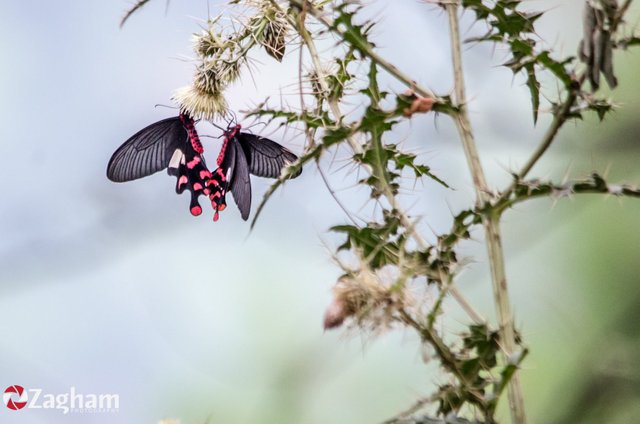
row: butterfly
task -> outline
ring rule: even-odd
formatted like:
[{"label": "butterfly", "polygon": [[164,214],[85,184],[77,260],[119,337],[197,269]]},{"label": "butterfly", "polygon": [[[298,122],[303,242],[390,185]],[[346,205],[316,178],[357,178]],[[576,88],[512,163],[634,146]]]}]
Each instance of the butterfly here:
[{"label": "butterfly", "polygon": [[[230,190],[243,220],[248,220],[251,206],[251,189],[250,174],[257,176],[271,178],[278,178],[286,166],[296,161],[298,157],[283,146],[269,139],[241,131],[241,125],[230,125],[224,133],[224,142],[217,160],[218,168],[213,175],[224,176],[225,184],[220,194],[212,193],[210,197],[217,212],[219,206],[226,207],[225,195]],[[300,175],[303,170],[299,169],[288,178],[294,178]]]},{"label": "butterfly", "polygon": [[107,167],[107,177],[113,182],[126,182],[145,177],[167,168],[169,174],[177,177],[176,191],[179,195],[186,189],[191,192],[190,211],[195,217],[202,213],[202,208],[198,201],[199,195],[209,195],[215,192],[219,192],[224,183],[218,175],[214,175],[210,172],[202,155],[204,150],[200,141],[192,118],[185,114],[179,116],[165,119],[150,125],[137,132],[115,151],[111,158]]},{"label": "butterfly", "polygon": [[[226,208],[226,191],[231,192],[244,220],[248,219],[251,203],[251,188],[249,174],[265,177],[275,178],[279,177],[284,167],[297,160],[297,156],[274,141],[248,133],[240,132],[241,125],[229,126],[224,132],[224,142],[217,160],[218,167],[213,173],[208,169],[203,155],[204,150],[198,136],[193,118],[182,112],[179,116],[165,119],[143,128],[123,143],[112,156],[107,167],[107,177],[113,182],[126,182],[145,177],[164,169],[177,178],[176,191],[178,195],[188,189],[191,194],[190,211],[195,217],[203,212],[198,200],[201,195],[208,196],[215,211],[214,220],[218,220],[218,213]],[[301,169],[293,177],[300,175]]]}]

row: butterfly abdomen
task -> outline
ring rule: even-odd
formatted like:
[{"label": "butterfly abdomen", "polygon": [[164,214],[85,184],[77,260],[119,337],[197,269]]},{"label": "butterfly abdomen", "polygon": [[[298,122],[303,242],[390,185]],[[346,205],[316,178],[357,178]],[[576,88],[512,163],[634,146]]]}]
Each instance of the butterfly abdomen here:
[{"label": "butterfly abdomen", "polygon": [[179,117],[182,123],[188,134],[191,144],[193,148],[198,154],[201,154],[205,151],[200,141],[196,130],[194,120],[190,116],[183,113],[180,113]]},{"label": "butterfly abdomen", "polygon": [[224,134],[224,141],[217,159],[217,166],[221,166],[227,151],[228,144],[234,139],[241,129],[241,125],[238,124],[229,128]]}]

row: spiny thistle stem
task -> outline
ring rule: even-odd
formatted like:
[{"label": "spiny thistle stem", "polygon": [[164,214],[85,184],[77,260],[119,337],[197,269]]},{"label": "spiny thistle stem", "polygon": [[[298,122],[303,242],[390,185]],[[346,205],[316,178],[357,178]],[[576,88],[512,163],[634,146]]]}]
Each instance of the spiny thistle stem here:
[{"label": "spiny thistle stem", "polygon": [[[408,75],[386,60],[379,55],[368,45],[358,46],[362,52],[374,62],[379,65],[397,79],[402,82],[411,89],[422,96],[432,98],[439,103],[442,99],[436,95],[430,90],[420,85]],[[316,8],[307,0],[289,0],[289,2],[302,10],[308,11],[315,18],[329,29],[334,31],[344,38],[344,34],[338,29],[334,29],[331,20],[325,17],[320,10]]]},{"label": "spiny thistle stem", "polygon": [[[420,324],[408,313],[403,309],[399,309],[400,320],[417,331],[423,340],[428,342],[434,349],[441,360],[444,367],[449,370],[470,393],[478,404],[483,405],[487,402],[482,393],[474,389],[462,370],[460,369],[459,364],[456,358],[450,351],[444,342],[440,337],[433,329]],[[488,420],[491,418],[487,416]]]},{"label": "spiny thistle stem", "polygon": [[[313,39],[308,32],[304,23],[305,13],[309,6],[306,1],[302,6],[302,12],[299,17],[298,22],[290,21],[297,29],[309,51],[313,64],[318,76],[318,80],[323,93],[329,93],[329,88],[326,82],[326,78],[322,69],[319,55]],[[428,244],[420,234],[415,230],[415,226],[402,207],[398,202],[395,196],[387,186],[383,193],[392,208],[396,210],[400,217],[402,225],[406,228],[408,233],[422,249],[426,248]],[[447,284],[449,292],[456,301],[475,323],[479,323],[487,322],[471,305],[453,284]],[[332,98],[326,98],[330,108],[337,122],[341,121],[343,117],[340,106],[337,100]],[[362,147],[350,136],[346,138],[355,153],[361,153]],[[273,0],[274,6],[279,7]],[[443,285],[447,281],[442,281]]]},{"label": "spiny thistle stem", "polygon": [[[572,109],[577,101],[582,86],[587,76],[585,71],[579,76],[574,78],[574,83],[569,87],[567,98],[558,109],[554,116],[553,120],[539,144],[520,171],[514,175],[514,180],[509,187],[501,192],[499,198],[494,204],[499,204],[508,199],[516,187],[528,174],[545,153],[554,141],[558,133],[564,124],[571,116]],[[633,0],[626,0],[619,8],[611,24],[611,31],[615,32],[623,21],[623,19]]]},{"label": "spiny thistle stem", "polygon": [[[459,132],[476,191],[478,206],[490,200],[490,194],[487,188],[486,181],[477,150],[466,106],[464,74],[463,73],[458,13],[459,2],[449,2],[443,5],[447,12],[449,22],[455,89],[456,103],[458,110],[453,117]],[[492,214],[484,219],[485,235],[491,271],[495,303],[504,347],[505,362],[515,352],[516,346],[512,315],[505,269],[503,249],[500,236],[500,215]],[[517,371],[509,383],[508,394],[512,423],[526,424],[523,396]]]},{"label": "spiny thistle stem", "polygon": [[497,203],[501,200],[508,198],[515,188],[518,182],[524,179],[539,160],[551,145],[555,139],[560,129],[569,117],[571,110],[577,98],[577,91],[571,91],[563,104],[561,109],[555,116],[550,126],[547,130],[540,143],[520,171],[515,175],[513,183],[501,193],[500,198]]},{"label": "spiny thistle stem", "polygon": [[[296,26],[309,52],[314,68],[316,72],[321,89],[324,94],[329,93],[330,90],[327,84],[326,76],[323,70],[319,55],[315,43],[307,30],[304,22],[306,17],[306,11],[309,4],[305,2],[298,20],[298,22],[293,22]],[[342,113],[338,102],[336,99],[328,98],[324,96],[337,122],[342,121]],[[362,153],[362,148],[353,137],[349,136],[347,140],[349,144],[355,153]]]},{"label": "spiny thistle stem", "polygon": [[[492,277],[495,303],[502,337],[505,360],[509,361],[511,356],[516,352],[515,332],[513,322],[513,316],[510,304],[502,244],[501,239],[499,220],[499,215],[493,213],[485,222],[485,235]],[[508,396],[512,422],[516,424],[526,424],[526,418],[522,391],[518,372],[516,371],[509,382],[508,389]]]},{"label": "spiny thistle stem", "polygon": [[459,35],[459,25],[457,13],[458,9],[458,2],[453,3],[446,3],[445,7],[447,11],[449,21],[454,79],[454,88],[456,105],[458,110],[453,117],[455,124],[460,136],[472,176],[477,197],[476,201],[478,206],[488,200],[489,194],[483,169],[481,164],[467,110],[466,103],[465,83],[462,65],[461,47],[461,43]]}]

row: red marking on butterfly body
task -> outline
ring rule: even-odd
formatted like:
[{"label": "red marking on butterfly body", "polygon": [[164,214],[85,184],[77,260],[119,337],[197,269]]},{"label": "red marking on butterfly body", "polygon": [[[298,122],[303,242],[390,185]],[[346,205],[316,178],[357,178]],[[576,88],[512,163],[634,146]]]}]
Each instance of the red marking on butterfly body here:
[{"label": "red marking on butterfly body", "polygon": [[224,142],[217,159],[217,165],[220,166],[223,162],[227,147],[229,141],[234,138],[241,128],[241,124],[237,124],[229,130],[225,132]]},{"label": "red marking on butterfly body", "polygon": [[226,176],[222,168],[217,168],[215,171],[216,173],[220,178],[222,182],[225,182],[226,180]]},{"label": "red marking on butterfly body", "polygon": [[199,156],[195,156],[192,160],[187,163],[187,167],[190,169],[192,169],[201,162],[201,160]]},{"label": "red marking on butterfly body", "polygon": [[193,120],[190,116],[183,113],[180,113],[179,117],[184,126],[188,133],[191,144],[193,148],[198,154],[202,154],[204,151],[203,147],[199,139],[199,137],[195,128],[195,124]]}]

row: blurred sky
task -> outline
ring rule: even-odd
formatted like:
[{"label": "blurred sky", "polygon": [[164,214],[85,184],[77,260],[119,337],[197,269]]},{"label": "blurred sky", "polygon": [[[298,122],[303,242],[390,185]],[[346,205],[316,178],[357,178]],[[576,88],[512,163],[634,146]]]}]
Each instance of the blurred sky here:
[{"label": "blurred sky", "polygon": [[[5,317],[0,326],[0,388],[15,384],[59,394],[72,386],[85,393],[119,393],[119,414],[63,414],[58,411],[0,409],[0,423],[151,423],[166,417],[180,418],[185,423],[270,423],[370,423],[386,419],[429,392],[438,379],[432,363],[424,367],[414,335],[400,331],[377,338],[321,330],[322,314],[339,271],[330,261],[330,249],[340,240],[326,233],[327,227],[346,222],[313,166],[274,195],[251,234],[233,204],[213,224],[210,211],[195,219],[188,212],[188,196],[175,196],[173,179],[162,173],[129,184],[113,184],[105,178],[105,167],[112,152],[135,131],[176,112],[154,104],[169,104],[173,89],[189,84],[192,73],[190,36],[207,16],[219,12],[218,4],[195,0],[166,2],[154,0],[133,16],[122,30],[117,26],[129,4],[124,1],[0,1],[0,49],[4,58],[0,73],[0,157],[4,158],[0,229],[0,309]],[[583,211],[578,201],[552,213],[551,201],[507,214],[505,238],[517,320],[534,348],[523,377],[529,395],[546,383],[561,384],[548,358],[558,353],[547,346],[576,332],[571,323],[589,315],[589,300],[578,297],[572,285],[556,286],[570,277],[552,270],[566,268],[560,254],[572,222],[558,222]],[[498,65],[506,58],[500,47],[480,45],[465,50],[471,111],[484,164],[494,185],[508,182],[508,170],[523,163],[550,119],[544,115],[535,129],[532,125],[528,94],[522,80]],[[411,0],[374,3],[372,16],[382,20],[373,32],[384,56],[439,94],[451,91],[446,19],[438,8]],[[452,192],[427,181],[418,193],[403,199],[430,238],[450,227],[451,213],[469,205],[473,191],[453,126],[446,118],[426,115],[400,127],[395,135],[456,189]],[[614,163],[613,176],[640,182],[636,167],[597,146],[597,127],[590,119],[585,130],[568,128],[550,160],[543,162],[535,174],[560,178],[568,171],[579,176]],[[246,110],[269,96],[276,106],[281,99],[294,99],[298,55],[292,52],[280,65],[264,54],[254,54],[256,71],[228,91],[232,109]],[[573,55],[579,35],[579,1],[531,1],[526,7],[550,11],[539,23],[539,33],[548,45]],[[479,235],[462,250],[477,260],[461,278],[462,289],[487,316],[492,316],[490,287]],[[626,104],[611,124],[621,132],[638,107],[637,59],[626,53],[617,59]],[[340,156],[329,177],[343,202],[357,212],[364,204],[366,190],[353,188],[357,175],[339,170]],[[299,153],[303,143],[295,131],[281,132],[272,124],[263,131]],[[608,215],[639,210],[630,203],[608,202]],[[270,182],[253,178],[254,210]],[[466,37],[479,32],[467,14],[462,21]],[[562,314],[570,316],[565,327],[543,331]],[[220,141],[203,139],[212,161]],[[533,396],[534,411],[543,406],[544,396]],[[405,90],[386,76],[386,89]],[[203,133],[218,135],[213,127],[201,125]],[[612,139],[623,133],[601,131]],[[555,86],[545,86],[547,94],[555,95]]]}]

